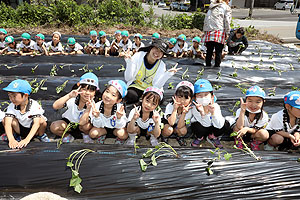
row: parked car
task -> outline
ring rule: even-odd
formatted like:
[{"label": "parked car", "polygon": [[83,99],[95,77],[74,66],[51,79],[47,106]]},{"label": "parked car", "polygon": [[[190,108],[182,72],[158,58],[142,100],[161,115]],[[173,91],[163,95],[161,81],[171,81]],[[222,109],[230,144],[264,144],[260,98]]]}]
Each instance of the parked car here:
[{"label": "parked car", "polygon": [[159,2],[158,4],[158,8],[159,7],[165,8],[166,7],[166,3],[164,2]]},{"label": "parked car", "polygon": [[290,9],[293,4],[293,0],[281,0],[274,5],[274,9],[280,9],[284,10],[286,9]]},{"label": "parked car", "polygon": [[177,2],[172,2],[170,5],[170,10],[178,10],[179,3]]},{"label": "parked car", "polygon": [[178,7],[178,10],[181,11],[188,11],[190,8],[189,4],[180,3]]}]

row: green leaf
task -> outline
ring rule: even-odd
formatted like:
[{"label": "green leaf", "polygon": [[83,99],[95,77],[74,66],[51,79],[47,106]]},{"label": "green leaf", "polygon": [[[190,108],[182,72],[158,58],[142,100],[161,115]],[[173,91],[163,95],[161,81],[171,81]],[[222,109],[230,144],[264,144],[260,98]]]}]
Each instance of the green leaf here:
[{"label": "green leaf", "polygon": [[153,154],[151,158],[152,164],[153,166],[157,166],[157,164],[155,154]]},{"label": "green leaf", "polygon": [[143,158],[147,158],[148,157],[152,154],[153,150],[154,149],[148,149],[146,153],[143,154]]},{"label": "green leaf", "polygon": [[74,166],[72,162],[68,161],[67,164],[68,167],[73,167]]},{"label": "green leaf", "polygon": [[75,177],[79,175],[80,174],[76,171],[72,169],[72,177],[75,176]]},{"label": "green leaf", "polygon": [[211,168],[207,167],[206,170],[207,171],[208,175],[212,175],[213,174],[213,170]]},{"label": "green leaf", "polygon": [[82,189],[82,186],[79,184],[75,186],[74,189],[77,193],[81,193]]},{"label": "green leaf", "polygon": [[210,154],[215,154],[215,152],[209,149],[209,151],[212,153]]},{"label": "green leaf", "polygon": [[139,160],[140,166],[142,171],[145,172],[147,168],[147,165],[143,159],[141,159]]},{"label": "green leaf", "polygon": [[297,162],[300,162],[300,158],[298,158]]},{"label": "green leaf", "polygon": [[231,154],[227,153],[225,154],[224,155],[225,160],[228,160],[226,161],[231,160],[229,159],[233,156]]},{"label": "green leaf", "polygon": [[230,135],[230,137],[234,137],[238,136],[238,132],[232,132]]},{"label": "green leaf", "polygon": [[78,176],[74,177],[73,176],[70,180],[70,186],[72,187],[73,185],[73,187],[81,183],[82,181],[82,179]]}]

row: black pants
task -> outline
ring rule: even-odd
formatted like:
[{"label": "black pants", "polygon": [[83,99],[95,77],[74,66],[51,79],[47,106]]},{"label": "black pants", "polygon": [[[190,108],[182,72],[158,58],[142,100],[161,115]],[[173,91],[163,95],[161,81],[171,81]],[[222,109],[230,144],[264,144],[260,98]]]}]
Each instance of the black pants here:
[{"label": "black pants", "polygon": [[125,98],[125,102],[128,104],[131,104],[138,103],[140,98],[143,94],[144,91],[138,89],[133,87],[129,87],[131,88],[128,88],[128,92]]},{"label": "black pants", "polygon": [[195,122],[191,124],[191,127],[193,132],[197,138],[205,137],[212,133],[217,137],[222,135],[225,134],[229,134],[230,130],[230,125],[228,121],[226,119],[225,122],[222,128],[220,129],[213,127],[214,126],[206,127],[202,126],[199,122]]},{"label": "black pants", "polygon": [[240,48],[239,44],[238,46],[232,47],[228,46],[228,50],[229,54],[237,53],[241,53],[246,49],[243,47]]},{"label": "black pants", "polygon": [[211,62],[213,54],[214,48],[215,50],[215,55],[216,53],[215,60],[215,67],[220,67],[222,56],[222,51],[224,47],[224,44],[219,43],[215,42],[207,42],[206,45],[207,49],[206,60],[206,66],[211,66]]}]

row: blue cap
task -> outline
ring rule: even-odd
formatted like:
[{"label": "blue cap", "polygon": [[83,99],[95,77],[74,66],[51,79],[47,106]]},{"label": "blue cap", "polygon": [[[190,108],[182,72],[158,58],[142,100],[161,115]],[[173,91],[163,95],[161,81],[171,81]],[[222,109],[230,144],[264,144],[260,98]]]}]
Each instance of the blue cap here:
[{"label": "blue cap", "polygon": [[95,30],[91,30],[90,32],[90,36],[97,36],[97,32]]},{"label": "blue cap", "polygon": [[202,92],[209,92],[213,91],[213,88],[211,84],[208,80],[202,79],[200,79],[196,81],[194,85],[194,93],[196,94]]},{"label": "blue cap", "polygon": [[261,98],[265,99],[266,94],[265,93],[263,89],[258,86],[253,86],[249,88],[246,92],[246,97],[253,96],[257,97],[261,97]]},{"label": "blue cap", "polygon": [[94,73],[90,72],[87,72],[89,73],[86,73],[80,77],[80,82],[78,83],[83,84],[85,84],[95,86],[98,90],[99,88],[98,78]]},{"label": "blue cap", "polygon": [[294,91],[287,93],[284,97],[284,103],[287,104],[291,105],[291,106],[296,108],[299,109],[300,109],[300,91]]},{"label": "blue cap", "polygon": [[121,34],[121,32],[122,31],[119,30],[115,31],[114,35],[115,34],[116,35],[117,34]]},{"label": "blue cap", "polygon": [[158,38],[156,39],[160,38],[160,37],[159,33],[155,32],[154,34],[153,32],[152,38]]},{"label": "blue cap", "polygon": [[13,81],[6,87],[2,89],[5,91],[10,92],[18,92],[30,95],[30,94],[32,90],[30,84],[25,80],[18,79]]},{"label": "blue cap", "polygon": [[121,36],[125,36],[128,37],[129,35],[128,31],[122,31],[121,34]]},{"label": "blue cap", "polygon": [[144,37],[139,33],[138,33],[133,36],[135,37],[139,37],[141,39]]},{"label": "blue cap", "polygon": [[194,37],[192,40],[192,42],[196,42],[200,43],[201,42],[201,38],[197,36],[198,37]]},{"label": "blue cap", "polygon": [[5,29],[1,28],[0,31],[0,33],[2,33],[6,35],[7,33],[7,31]]},{"label": "blue cap", "polygon": [[180,34],[182,35],[179,35],[177,39],[180,39],[185,41],[186,40],[186,36],[184,34]]},{"label": "blue cap", "polygon": [[108,84],[114,86],[120,93],[123,99],[127,94],[127,85],[124,81],[120,80],[112,80],[108,82]]}]

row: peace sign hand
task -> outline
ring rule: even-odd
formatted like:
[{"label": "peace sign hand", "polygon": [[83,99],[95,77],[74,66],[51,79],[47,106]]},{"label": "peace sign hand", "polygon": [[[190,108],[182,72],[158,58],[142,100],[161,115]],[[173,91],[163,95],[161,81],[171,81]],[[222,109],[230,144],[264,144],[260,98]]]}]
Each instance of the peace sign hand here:
[{"label": "peace sign hand", "polygon": [[172,95],[173,103],[174,101],[173,108],[174,112],[176,110],[177,112],[177,110],[180,106],[181,104],[180,103],[176,101],[176,100]]},{"label": "peace sign hand", "polygon": [[192,108],[190,103],[188,106],[183,106],[183,108],[182,113],[185,114]]},{"label": "peace sign hand", "polygon": [[158,112],[157,111],[153,111],[153,115],[152,118],[155,123],[156,124],[160,122],[160,116]]},{"label": "peace sign hand", "polygon": [[91,107],[92,111],[92,115],[97,118],[99,117],[100,113],[100,112],[96,107],[94,100],[89,99],[89,104]]},{"label": "peace sign hand", "polygon": [[175,73],[183,68],[176,68],[178,65],[178,63],[176,63],[175,66],[168,70],[168,72],[172,72]]},{"label": "peace sign hand", "polygon": [[141,107],[137,108],[134,104],[135,112],[133,118],[135,120],[137,120],[140,116]]},{"label": "peace sign hand", "polygon": [[77,95],[82,93],[83,92],[79,92],[81,88],[81,86],[79,86],[78,89],[74,90],[72,90],[69,94],[69,98],[73,98],[77,96]]},{"label": "peace sign hand", "polygon": [[193,102],[199,112],[200,112],[201,116],[204,116],[205,114],[204,108],[202,104],[199,104],[195,102]]},{"label": "peace sign hand", "polygon": [[245,111],[247,107],[247,103],[244,102],[243,99],[244,98],[240,98],[240,106],[241,110]]},{"label": "peace sign hand", "polygon": [[125,113],[124,105],[122,105],[118,111],[116,113],[117,119],[119,119],[126,114]]}]

